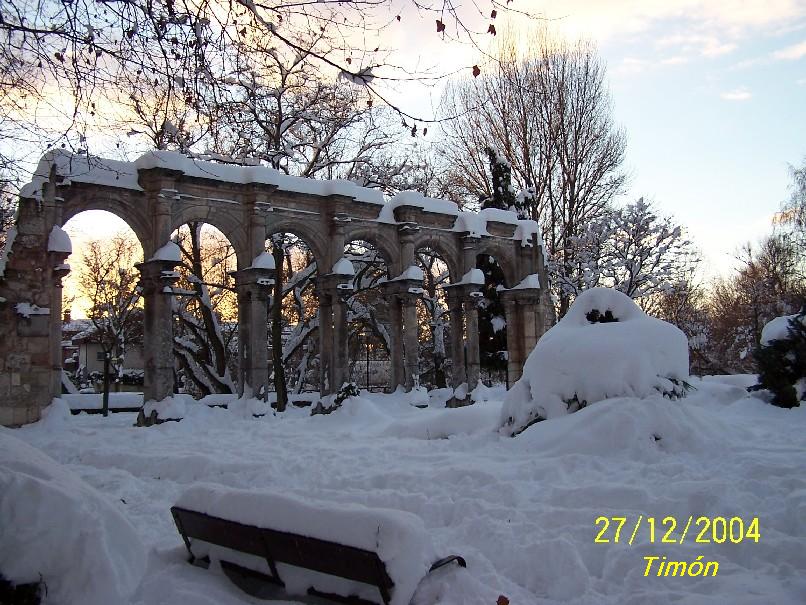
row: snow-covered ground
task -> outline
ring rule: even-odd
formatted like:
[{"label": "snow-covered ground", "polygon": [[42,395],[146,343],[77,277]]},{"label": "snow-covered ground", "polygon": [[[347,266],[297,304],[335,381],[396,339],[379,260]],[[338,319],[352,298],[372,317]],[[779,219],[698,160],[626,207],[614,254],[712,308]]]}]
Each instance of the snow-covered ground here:
[{"label": "snow-covered ground", "polygon": [[[414,408],[403,395],[373,395],[349,400],[333,415],[309,417],[307,409],[290,408],[285,414],[255,419],[235,411],[190,405],[185,419],[145,429],[133,427],[134,414],[71,416],[57,409],[40,423],[12,431],[0,428],[0,437],[11,435],[43,451],[101,493],[132,525],[147,550],[146,569],[130,603],[154,605],[260,603],[237,590],[220,572],[188,566],[184,547],[168,510],[189,486],[202,482],[243,489],[268,489],[297,498],[405,510],[422,518],[439,554],[458,553],[467,559],[468,569],[444,568],[423,580],[414,598],[416,604],[493,605],[501,594],[514,604],[570,603],[585,604],[793,604],[806,602],[806,408],[779,409],[749,395],[733,380],[692,380],[697,390],[684,400],[614,398],[594,404],[576,413],[533,425],[515,439],[498,433],[504,391],[488,392],[489,401],[461,409]],[[759,518],[759,540],[696,544],[692,532],[683,544],[661,543],[663,517],[675,516],[679,526],[667,537],[679,540],[688,516]],[[717,577],[656,577],[655,570],[645,578],[646,555],[691,562],[702,554],[702,561],[719,561]],[[610,543],[596,543],[599,516],[628,518],[619,543],[613,543],[613,526],[605,534]],[[62,518],[46,518],[53,540],[41,538],[28,549],[55,549]],[[14,531],[0,494],[0,525],[8,535]],[[644,520],[631,546],[626,543],[639,514]],[[646,517],[657,519],[656,539],[651,544]],[[84,552],[65,552],[79,565]]]}]

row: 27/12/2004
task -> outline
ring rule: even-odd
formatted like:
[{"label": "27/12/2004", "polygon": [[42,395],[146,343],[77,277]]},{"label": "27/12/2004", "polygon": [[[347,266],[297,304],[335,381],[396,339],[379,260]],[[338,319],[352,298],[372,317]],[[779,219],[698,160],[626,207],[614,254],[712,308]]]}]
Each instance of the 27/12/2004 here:
[{"label": "27/12/2004", "polygon": [[[631,546],[637,537],[647,535],[649,543],[683,544],[688,538],[699,544],[732,542],[736,544],[746,541],[760,542],[759,517],[751,517],[747,523],[742,517],[727,518],[719,516],[713,517],[703,516],[682,518],[680,524],[675,516],[666,516],[659,520],[653,516],[638,515],[632,523],[628,517],[610,516],[600,516],[595,519],[595,526],[600,529],[594,539],[594,543],[616,543],[625,542]],[[682,532],[678,534],[677,529],[682,527]],[[628,534],[628,539],[623,538]]]}]

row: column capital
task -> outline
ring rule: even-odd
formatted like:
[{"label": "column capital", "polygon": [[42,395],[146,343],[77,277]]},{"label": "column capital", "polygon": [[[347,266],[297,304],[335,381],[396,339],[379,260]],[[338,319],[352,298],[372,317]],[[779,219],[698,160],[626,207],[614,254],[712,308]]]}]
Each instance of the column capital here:
[{"label": "column capital", "polygon": [[147,295],[162,292],[169,294],[173,293],[172,287],[178,279],[179,275],[174,268],[180,263],[177,261],[152,259],[135,265],[140,273],[139,287],[142,288],[143,295]]},{"label": "column capital", "polygon": [[235,287],[237,289],[249,286],[261,286],[261,289],[267,289],[275,284],[274,279],[277,271],[273,269],[254,267],[248,268],[230,272],[235,280]]},{"label": "column capital", "polygon": [[352,295],[354,290],[352,282],[352,276],[336,274],[319,275],[315,280],[315,290],[320,302],[329,305],[338,302],[343,302]]},{"label": "column capital", "polygon": [[505,305],[509,304],[526,305],[535,305],[539,303],[542,291],[541,289],[533,288],[520,288],[516,289],[506,289],[500,291],[500,298]]},{"label": "column capital", "polygon": [[445,292],[449,302],[449,305],[454,304],[459,304],[469,302],[476,303],[484,297],[479,284],[460,283],[443,286]]}]

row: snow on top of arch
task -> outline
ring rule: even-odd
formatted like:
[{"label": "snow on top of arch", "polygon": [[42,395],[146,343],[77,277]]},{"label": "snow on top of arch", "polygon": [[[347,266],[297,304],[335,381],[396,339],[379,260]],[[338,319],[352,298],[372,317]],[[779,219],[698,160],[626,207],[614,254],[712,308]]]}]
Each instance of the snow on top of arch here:
[{"label": "snow on top of arch", "polygon": [[150,169],[159,168],[178,171],[188,176],[243,184],[254,183],[276,185],[280,190],[321,196],[342,195],[354,198],[359,201],[376,204],[383,204],[383,194],[378,190],[361,187],[351,181],[341,179],[321,180],[291,176],[269,167],[252,165],[224,164],[197,160],[177,152],[163,151],[153,151],[143,155],[134,162],[137,169]]},{"label": "snow on top of arch", "polygon": [[383,205],[377,220],[381,222],[393,224],[397,222],[394,216],[394,210],[399,207],[404,206],[411,206],[420,208],[427,212],[445,214],[456,216],[460,214],[458,207],[455,203],[447,200],[427,197],[421,193],[416,191],[407,190],[399,192]]},{"label": "snow on top of arch", "polygon": [[377,222],[397,224],[393,211],[399,206],[414,206],[431,213],[455,216],[456,220],[451,230],[455,232],[467,232],[475,236],[488,236],[487,223],[492,221],[516,225],[512,239],[520,240],[523,246],[531,246],[534,234],[541,240],[540,229],[535,221],[519,219],[514,211],[489,208],[479,212],[461,211],[453,201],[428,197],[416,191],[402,191],[385,202],[382,191],[359,186],[354,182],[340,179],[322,180],[291,176],[267,166],[219,163],[192,158],[177,152],[157,150],[146,153],[133,162],[127,162],[72,153],[62,149],[49,150],[41,159],[30,182],[21,189],[21,197],[42,200],[43,185],[48,181],[52,168],[61,179],[61,184],[85,183],[139,191],[143,190],[138,181],[138,171],[158,168],[176,171],[188,176],[238,184],[258,183],[277,186],[279,190],[320,196],[341,195],[363,202],[380,205]]},{"label": "snow on top of arch", "polygon": [[227,164],[198,160],[176,152],[157,150],[145,153],[132,163],[72,153],[59,149],[47,152],[40,161],[30,183],[24,186],[20,193],[22,197],[41,199],[43,185],[47,182],[52,168],[63,178],[62,184],[68,184],[72,182],[89,183],[133,190],[143,191],[138,181],[138,171],[158,168],[177,171],[189,176],[240,184],[257,183],[277,186],[280,190],[321,196],[342,195],[354,198],[358,201],[380,205],[384,203],[383,194],[378,190],[361,187],[351,181],[338,179],[330,180],[320,180],[286,175],[279,171],[265,166],[232,164]]},{"label": "snow on top of arch", "polygon": [[47,152],[40,160],[30,182],[21,189],[20,197],[42,200],[43,187],[49,178],[51,169],[55,169],[56,174],[62,178],[61,184],[68,185],[72,182],[94,184],[142,191],[137,179],[137,169],[132,163],[72,153],[62,149],[55,149]]}]

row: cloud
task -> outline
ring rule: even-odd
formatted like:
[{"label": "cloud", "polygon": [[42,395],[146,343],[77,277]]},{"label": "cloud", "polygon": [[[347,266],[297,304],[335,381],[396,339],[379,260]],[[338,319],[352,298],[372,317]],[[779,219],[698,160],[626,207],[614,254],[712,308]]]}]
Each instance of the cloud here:
[{"label": "cloud", "polygon": [[706,32],[721,38],[740,40],[749,29],[755,31],[790,25],[796,20],[806,17],[806,4],[800,0],[610,0],[566,0],[560,3],[555,0],[525,0],[518,2],[519,8],[544,15],[562,28],[577,34],[592,36],[600,40],[619,37],[625,34],[643,33],[671,22],[684,23],[686,32]]},{"label": "cloud", "polygon": [[661,60],[661,64],[666,65],[679,65],[689,63],[690,59],[687,57],[678,55],[676,56],[672,56]]},{"label": "cloud", "polygon": [[797,60],[806,56],[806,39],[802,42],[780,50],[773,53],[772,57],[777,60]]},{"label": "cloud", "polygon": [[714,57],[727,54],[738,48],[735,43],[722,41],[717,36],[695,33],[680,33],[664,37],[658,40],[655,44],[657,48],[674,48],[688,54],[695,53],[707,57]]},{"label": "cloud", "polygon": [[626,57],[613,69],[613,73],[617,75],[632,75],[640,73],[650,66],[650,62],[644,59],[632,57]]},{"label": "cloud", "polygon": [[744,101],[748,100],[752,97],[752,93],[745,87],[740,87],[731,91],[723,92],[720,96],[723,100],[732,101]]}]

